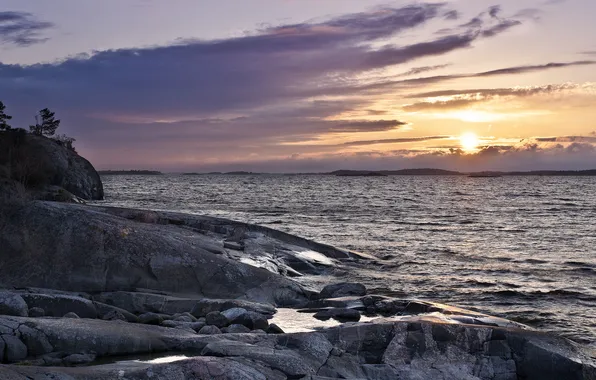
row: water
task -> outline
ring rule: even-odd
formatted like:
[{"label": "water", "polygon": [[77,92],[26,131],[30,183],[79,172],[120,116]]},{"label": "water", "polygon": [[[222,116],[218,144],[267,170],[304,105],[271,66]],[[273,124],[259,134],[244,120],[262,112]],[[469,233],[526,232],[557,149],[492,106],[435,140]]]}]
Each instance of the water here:
[{"label": "water", "polygon": [[348,276],[384,293],[431,300],[480,311],[557,332],[579,342],[596,346],[596,177],[523,177],[473,178],[454,176],[336,177],[332,176],[232,175],[187,176],[168,175],[164,176],[107,176],[103,178],[106,194],[105,204],[148,209],[171,210],[215,216],[264,225],[329,244],[376,255],[383,264],[356,268]]}]

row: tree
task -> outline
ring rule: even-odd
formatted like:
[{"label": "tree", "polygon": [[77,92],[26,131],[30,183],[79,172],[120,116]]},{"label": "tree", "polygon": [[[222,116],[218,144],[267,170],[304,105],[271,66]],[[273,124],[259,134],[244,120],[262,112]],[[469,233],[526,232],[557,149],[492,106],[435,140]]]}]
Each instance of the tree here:
[{"label": "tree", "polygon": [[50,111],[48,108],[43,108],[35,118],[36,120],[36,124],[29,127],[32,134],[37,135],[49,137],[54,135],[56,131],[60,124],[60,120],[55,119],[55,113]]},{"label": "tree", "polygon": [[0,131],[6,131],[12,129],[10,125],[6,122],[12,119],[12,116],[7,115],[4,111],[5,109],[5,105],[0,100]]}]

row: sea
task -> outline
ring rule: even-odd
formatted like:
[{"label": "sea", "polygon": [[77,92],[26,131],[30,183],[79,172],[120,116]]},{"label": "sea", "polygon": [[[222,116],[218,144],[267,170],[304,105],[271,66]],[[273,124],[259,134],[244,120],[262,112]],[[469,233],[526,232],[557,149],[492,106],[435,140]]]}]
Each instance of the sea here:
[{"label": "sea", "polygon": [[361,282],[376,293],[438,302],[474,310],[520,322],[545,331],[552,331],[596,349],[596,177],[552,176],[509,176],[489,178],[472,178],[465,176],[419,176],[343,177],[327,175],[192,175],[167,174],[163,175],[104,175],[105,199],[98,204],[209,215],[266,226],[339,247],[374,255],[380,260],[376,263],[345,268],[344,279]]}]

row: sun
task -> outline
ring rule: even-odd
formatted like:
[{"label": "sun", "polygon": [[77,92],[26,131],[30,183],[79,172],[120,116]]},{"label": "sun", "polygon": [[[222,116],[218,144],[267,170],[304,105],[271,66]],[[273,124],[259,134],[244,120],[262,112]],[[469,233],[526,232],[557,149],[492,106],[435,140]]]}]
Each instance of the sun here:
[{"label": "sun", "polygon": [[478,137],[475,133],[471,132],[463,133],[460,137],[460,144],[463,150],[469,152],[477,150],[480,142]]}]

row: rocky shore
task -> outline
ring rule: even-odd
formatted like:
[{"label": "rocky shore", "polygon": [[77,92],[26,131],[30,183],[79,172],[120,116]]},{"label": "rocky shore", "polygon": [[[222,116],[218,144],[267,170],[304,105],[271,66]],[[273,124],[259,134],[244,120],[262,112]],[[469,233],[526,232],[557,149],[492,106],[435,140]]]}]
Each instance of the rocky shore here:
[{"label": "rocky shore", "polygon": [[[344,260],[371,261],[373,257],[328,246],[268,228],[215,218],[174,213],[91,206],[78,203],[93,196],[100,183],[82,180],[71,187],[73,197],[64,197],[69,203],[18,198],[0,201],[0,362],[0,379],[377,379],[465,379],[502,380],[525,379],[596,379],[596,365],[594,354],[563,338],[535,331],[523,325],[471,311],[418,300],[394,298],[369,293],[363,285],[355,283],[333,283],[319,288],[313,278],[333,279],[336,265]],[[18,193],[18,185],[7,179],[0,181],[0,191]],[[85,166],[93,179],[96,171]]]}]

